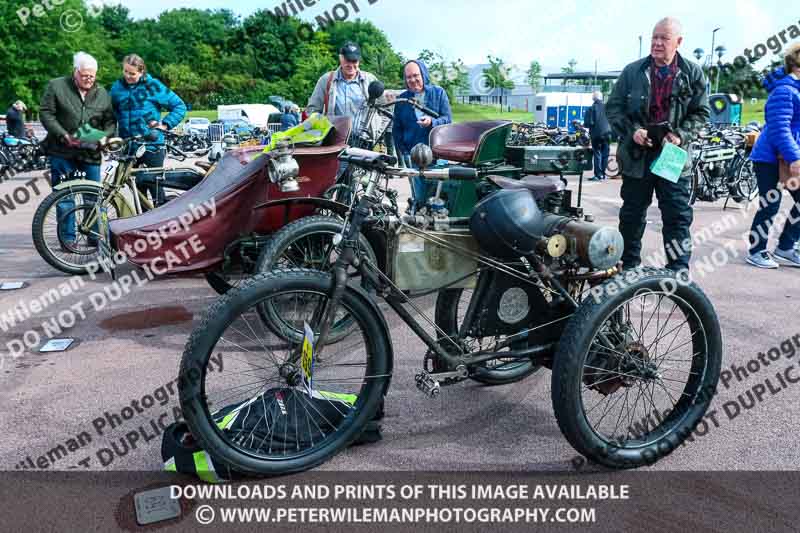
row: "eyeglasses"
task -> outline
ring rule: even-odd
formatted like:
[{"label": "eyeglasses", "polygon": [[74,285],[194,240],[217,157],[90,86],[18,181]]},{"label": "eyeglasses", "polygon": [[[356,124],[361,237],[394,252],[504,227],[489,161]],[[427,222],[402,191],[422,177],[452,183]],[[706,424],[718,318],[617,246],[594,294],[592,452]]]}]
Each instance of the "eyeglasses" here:
[{"label": "eyeglasses", "polygon": [[422,79],[422,76],[418,74],[416,74],[414,75],[405,77],[405,78],[407,81],[411,81],[417,79]]},{"label": "eyeglasses", "polygon": [[96,79],[96,75],[83,75],[79,74],[78,77],[85,80],[92,80]]}]

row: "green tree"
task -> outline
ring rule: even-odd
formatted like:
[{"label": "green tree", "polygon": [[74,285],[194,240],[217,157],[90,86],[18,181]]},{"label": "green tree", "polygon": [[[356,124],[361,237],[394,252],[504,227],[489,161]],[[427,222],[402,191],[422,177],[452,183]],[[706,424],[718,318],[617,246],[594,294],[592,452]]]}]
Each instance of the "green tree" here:
[{"label": "green tree", "polygon": [[573,58],[571,59],[570,59],[567,66],[566,67],[562,67],[561,72],[565,74],[571,74],[576,72],[575,67],[576,69],[577,61]]},{"label": "green tree", "polygon": [[454,102],[457,95],[460,90],[468,88],[468,73],[466,67],[461,59],[454,61],[449,61],[441,54],[425,48],[419,55],[419,60],[423,61],[428,68],[431,79],[433,83],[442,87],[446,92],[450,101]]},{"label": "green tree", "polygon": [[542,69],[540,63],[534,59],[530,64],[528,69],[526,72],[526,80],[530,87],[533,89],[534,93],[538,92],[541,85],[541,80],[542,78],[541,73]]},{"label": "green tree", "polygon": [[327,25],[324,29],[327,34],[330,46],[334,53],[333,66],[338,65],[338,50],[347,42],[353,42],[359,45],[362,51],[361,69],[373,73],[389,88],[399,88],[404,87],[402,75],[403,58],[394,51],[385,33],[379,29],[371,22],[358,19],[354,21],[342,21]]},{"label": "green tree", "polygon": [[501,93],[500,98],[500,107],[502,111],[504,91],[511,90],[515,87],[513,80],[508,79],[509,73],[509,69],[505,65],[503,60],[489,55],[487,59],[489,63],[489,68],[483,70],[487,86],[492,89],[499,89]]}]

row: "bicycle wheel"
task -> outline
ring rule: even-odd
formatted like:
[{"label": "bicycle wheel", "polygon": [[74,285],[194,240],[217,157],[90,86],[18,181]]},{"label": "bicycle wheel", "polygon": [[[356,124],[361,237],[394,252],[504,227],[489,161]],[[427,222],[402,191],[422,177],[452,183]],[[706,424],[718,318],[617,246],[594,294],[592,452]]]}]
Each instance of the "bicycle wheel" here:
[{"label": "bicycle wheel", "polygon": [[700,179],[699,174],[700,170],[697,168],[695,168],[689,180],[689,205],[693,205],[697,201],[698,195],[698,189],[700,185]]},{"label": "bicycle wheel", "polygon": [[747,202],[753,201],[759,195],[757,180],[753,166],[753,162],[748,159],[743,159],[741,163],[737,166],[736,178],[736,182],[734,186],[734,193],[733,197],[735,201],[740,202],[742,201]]},{"label": "bicycle wheel", "polygon": [[[97,217],[95,206],[103,190],[93,187],[80,185],[52,192],[44,199],[35,212],[32,223],[32,237],[36,250],[47,263],[65,273],[75,275],[84,275],[89,273],[89,265],[99,259],[98,239],[103,238],[97,232],[96,226],[87,228],[84,221]],[[118,211],[113,202],[106,202],[105,207],[109,220],[119,218]]]},{"label": "bicycle wheel", "polygon": [[[308,270],[293,270],[260,275],[222,297],[210,307],[188,340],[181,362],[178,386],[182,411],[192,433],[212,456],[240,472],[264,475],[282,474],[306,470],[323,463],[358,437],[375,413],[388,386],[391,373],[391,355],[388,333],[376,314],[378,309],[362,295],[351,289],[345,290],[339,307],[358,324],[349,335],[338,342],[313,347],[310,361],[301,355],[302,343],[277,337],[258,320],[256,308],[275,298],[297,299],[286,319],[318,333],[322,307],[326,305],[331,276]],[[309,367],[311,384],[308,388],[303,376]]]},{"label": "bicycle wheel", "polygon": [[[443,290],[438,293],[435,308],[435,324],[453,338],[457,335],[473,294],[473,289],[452,288]],[[518,382],[534,373],[542,367],[535,365],[529,360],[510,359],[506,360],[499,359],[485,363],[469,378],[488,385],[500,385]],[[464,339],[470,353],[487,347],[496,341],[496,337],[486,338],[478,338],[468,337]]]},{"label": "bicycle wheel", "polygon": [[618,159],[617,159],[616,155],[611,155],[609,157],[605,172],[606,177],[610,178],[614,178],[620,175],[621,171],[621,166]]},{"label": "bicycle wheel", "polygon": [[[310,216],[295,221],[285,226],[273,235],[259,257],[257,265],[257,272],[268,272],[276,269],[305,268],[327,272],[332,268],[335,251],[333,237],[341,232],[343,221],[325,216]],[[281,307],[274,305],[264,305],[259,307],[260,314],[267,325],[277,334],[289,338],[298,339],[303,337],[302,328],[298,329],[283,319],[284,313]],[[330,332],[331,341],[345,337],[354,325],[352,317],[344,316],[338,318]],[[377,264],[376,256],[369,242],[363,235],[359,235],[359,255],[368,258],[373,264]],[[356,276],[357,272],[351,269],[349,276]]]},{"label": "bicycle wheel", "polygon": [[[695,284],[682,284],[669,270],[637,269],[604,283],[599,293],[585,300],[565,328],[554,361],[552,381],[552,401],[558,423],[563,434],[577,451],[593,461],[614,468],[630,468],[652,463],[670,453],[688,437],[705,414],[718,384],[722,352],[722,344],[719,321],[711,303]],[[633,273],[638,279],[628,281]]]}]

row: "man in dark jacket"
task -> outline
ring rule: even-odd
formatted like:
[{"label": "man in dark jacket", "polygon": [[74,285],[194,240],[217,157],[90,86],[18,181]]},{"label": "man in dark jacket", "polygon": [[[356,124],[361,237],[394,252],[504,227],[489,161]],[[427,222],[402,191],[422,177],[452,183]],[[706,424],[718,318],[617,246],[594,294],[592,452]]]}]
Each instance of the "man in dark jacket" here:
[{"label": "man in dark jacket", "polygon": [[22,101],[18,100],[9,108],[6,114],[7,134],[20,138],[24,138],[26,136],[25,127],[25,116],[26,106]]},{"label": "man in dark jacket", "polygon": [[594,176],[589,180],[594,181],[601,181],[606,179],[605,174],[605,170],[608,164],[610,139],[611,139],[611,128],[607,119],[602,93],[596,90],[593,94],[593,105],[586,113],[584,120],[584,126],[590,130],[590,135],[593,152],[593,156]]},{"label": "man in dark jacket", "polygon": [[[51,180],[53,188],[65,180],[73,179],[73,172],[79,171],[85,174],[85,179],[100,182],[100,152],[81,148],[81,142],[74,136],[78,130],[88,123],[92,128],[105,132],[107,136],[113,136],[116,130],[116,122],[110,97],[106,90],[96,84],[97,61],[87,53],[79,52],[74,57],[74,75],[51,80],[47,86],[40,105],[40,119],[48,134],[43,144],[51,160]],[[69,251],[74,251],[72,244],[77,239],[74,224],[74,204],[70,198],[57,205],[58,231],[62,247]]]},{"label": "man in dark jacket", "polygon": [[[626,66],[619,78],[606,105],[607,117],[619,139],[617,155],[623,174],[621,193],[623,205],[620,211],[620,230],[624,239],[623,267],[628,269],[641,264],[641,242],[646,226],[646,213],[655,190],[662,215],[663,228],[662,233],[666,254],[666,267],[676,271],[688,270],[692,246],[690,232],[693,215],[689,202],[689,182],[691,171],[691,141],[710,116],[705,76],[699,66],[683,58],[677,51],[682,41],[680,22],[671,18],[665,18],[656,25],[653,31],[650,55]],[[650,167],[662,151],[657,140],[649,138],[647,126],[667,122],[670,130],[662,141],[674,144],[690,153],[680,179],[675,183],[650,173]]]}]

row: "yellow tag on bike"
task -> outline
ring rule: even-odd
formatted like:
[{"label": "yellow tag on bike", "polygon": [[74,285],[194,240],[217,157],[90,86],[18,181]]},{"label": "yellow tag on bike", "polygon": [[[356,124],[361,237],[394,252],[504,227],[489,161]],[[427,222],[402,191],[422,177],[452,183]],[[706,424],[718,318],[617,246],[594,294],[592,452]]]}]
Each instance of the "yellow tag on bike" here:
[{"label": "yellow tag on bike", "polygon": [[302,379],[309,395],[312,395],[312,383],[314,356],[313,349],[314,335],[312,330],[308,323],[304,322],[304,334],[301,352],[301,365]]}]

